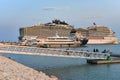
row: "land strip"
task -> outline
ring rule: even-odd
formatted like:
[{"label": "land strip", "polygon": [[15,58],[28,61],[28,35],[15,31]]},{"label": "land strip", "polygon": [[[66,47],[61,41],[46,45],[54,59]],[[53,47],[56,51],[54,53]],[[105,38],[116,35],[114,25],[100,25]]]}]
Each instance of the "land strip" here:
[{"label": "land strip", "polygon": [[31,68],[25,66],[17,62],[2,55],[0,55],[0,80],[58,80],[55,76],[51,76],[51,77],[48,76],[44,73],[40,71],[40,72],[37,71]]}]

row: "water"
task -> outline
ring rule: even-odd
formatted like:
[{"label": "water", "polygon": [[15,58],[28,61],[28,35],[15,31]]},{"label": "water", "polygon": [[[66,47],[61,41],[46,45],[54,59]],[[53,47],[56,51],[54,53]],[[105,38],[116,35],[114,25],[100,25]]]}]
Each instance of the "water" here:
[{"label": "water", "polygon": [[[57,76],[60,80],[119,80],[120,78],[120,72],[119,67],[120,69],[120,64],[107,64],[95,65],[87,64],[85,59],[81,59],[67,58],[52,57],[42,56],[25,55],[11,54],[4,54],[9,57],[10,57],[18,62],[19,62],[25,65],[35,69],[39,71],[42,71],[49,75],[53,75]],[[86,47],[75,48],[71,48],[69,49],[76,50],[82,50],[80,49],[86,50],[93,51],[94,47],[95,48],[99,49],[99,51],[103,51],[104,49],[108,49],[112,52],[115,53],[120,54],[120,48],[119,50],[120,45],[89,45]]]}]

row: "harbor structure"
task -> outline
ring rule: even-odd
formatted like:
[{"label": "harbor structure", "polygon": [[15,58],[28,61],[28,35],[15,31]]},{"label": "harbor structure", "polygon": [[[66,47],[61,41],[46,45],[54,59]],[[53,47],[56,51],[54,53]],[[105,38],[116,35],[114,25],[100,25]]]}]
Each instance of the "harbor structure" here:
[{"label": "harbor structure", "polygon": [[92,64],[111,64],[120,63],[120,58],[116,59],[109,60],[103,59],[89,59],[88,58],[87,63]]},{"label": "harbor structure", "polygon": [[[53,48],[55,49],[49,48],[39,48],[33,47],[23,46],[13,45],[9,45],[1,44],[0,47],[0,53],[4,53],[5,55],[5,53],[18,54],[35,55],[44,56],[54,57],[58,57],[73,58],[82,58],[87,59],[87,63],[94,64],[109,64],[116,63],[120,63],[120,57],[119,59],[120,55],[118,54],[112,54],[108,52],[104,53],[100,52],[93,52],[85,50],[84,51],[82,50],[73,50],[65,49],[67,50],[61,49],[57,49]],[[110,57],[108,60],[108,54],[111,54],[109,55]]]},{"label": "harbor structure", "polygon": [[71,58],[78,58],[93,59],[106,59],[106,55],[104,52],[104,54],[100,52],[91,52],[84,50],[85,51],[81,50],[75,50],[65,49],[67,50],[63,49],[51,48],[43,48],[33,47],[25,46],[11,45],[0,45],[0,53],[4,53],[19,54],[33,55],[48,56],[59,57],[63,57],[68,58],[66,57]]}]

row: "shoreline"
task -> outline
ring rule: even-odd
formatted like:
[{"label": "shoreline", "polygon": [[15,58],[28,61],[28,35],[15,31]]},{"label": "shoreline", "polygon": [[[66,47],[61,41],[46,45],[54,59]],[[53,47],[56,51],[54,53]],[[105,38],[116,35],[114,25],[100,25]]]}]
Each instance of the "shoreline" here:
[{"label": "shoreline", "polygon": [[0,72],[1,76],[0,74],[0,80],[58,80],[58,78],[54,76],[53,75],[49,76],[44,73],[40,71],[40,72],[29,67],[23,65],[8,57],[3,56],[5,55],[0,55],[0,66],[1,64],[0,68]]}]

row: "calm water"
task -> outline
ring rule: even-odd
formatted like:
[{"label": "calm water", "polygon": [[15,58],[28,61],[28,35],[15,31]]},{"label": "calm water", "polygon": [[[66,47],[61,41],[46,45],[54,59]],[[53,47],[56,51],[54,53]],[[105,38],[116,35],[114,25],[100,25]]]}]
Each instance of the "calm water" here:
[{"label": "calm water", "polygon": [[[39,71],[40,70],[44,72],[49,75],[53,75],[57,76],[60,80],[120,80],[120,64],[109,64],[93,65],[87,64],[85,59],[81,59],[67,58],[51,57],[40,56],[24,55],[8,54],[4,54],[7,56],[12,58],[13,59],[14,59],[19,62],[25,65],[35,69]],[[99,51],[103,51],[104,49],[108,49],[112,52],[115,53],[120,54],[120,45],[89,45],[86,47],[75,48],[71,48],[69,49],[78,50],[82,50],[80,49],[86,50],[93,51],[94,47],[95,48],[99,49]]]}]

